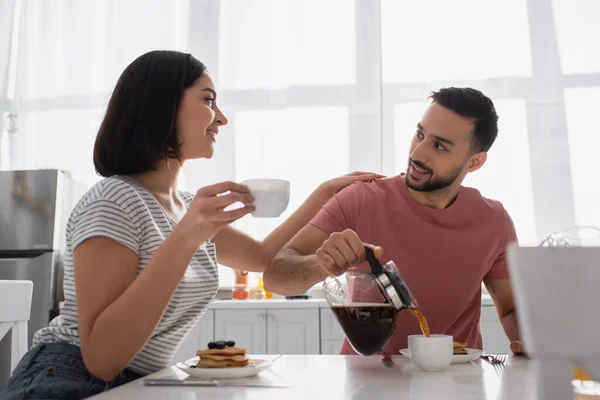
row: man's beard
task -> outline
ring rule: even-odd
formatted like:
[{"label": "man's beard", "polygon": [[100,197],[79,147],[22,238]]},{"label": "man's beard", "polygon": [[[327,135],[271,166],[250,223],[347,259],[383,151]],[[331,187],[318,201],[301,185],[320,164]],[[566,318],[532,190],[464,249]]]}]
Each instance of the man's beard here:
[{"label": "man's beard", "polygon": [[413,190],[421,192],[433,192],[442,190],[453,184],[460,175],[463,169],[466,164],[460,165],[448,173],[442,176],[433,177],[433,171],[421,163],[413,160],[409,160],[409,169],[411,162],[420,168],[429,172],[429,177],[426,181],[419,183],[411,181],[412,177],[407,173],[405,181],[408,187]]}]

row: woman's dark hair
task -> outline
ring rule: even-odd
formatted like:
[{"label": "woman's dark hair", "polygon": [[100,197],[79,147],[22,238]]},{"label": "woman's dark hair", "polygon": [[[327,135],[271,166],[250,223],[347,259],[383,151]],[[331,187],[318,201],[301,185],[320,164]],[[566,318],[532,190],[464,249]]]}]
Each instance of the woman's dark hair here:
[{"label": "woman's dark hair", "polygon": [[465,118],[472,119],[474,123],[473,140],[471,144],[471,150],[475,153],[488,151],[495,141],[498,133],[498,116],[494,105],[491,99],[484,95],[481,91],[469,87],[462,88],[451,87],[447,88],[443,88],[436,92],[432,92],[429,97],[436,103],[452,111]]},{"label": "woman's dark hair", "polygon": [[110,98],[105,116],[100,126],[95,142],[93,159],[97,173],[105,177],[121,174],[126,175],[144,172],[156,169],[158,161],[173,158],[181,160],[180,144],[176,128],[178,108],[184,91],[206,72],[206,66],[189,54],[173,51],[151,51],[137,58],[122,73]]}]

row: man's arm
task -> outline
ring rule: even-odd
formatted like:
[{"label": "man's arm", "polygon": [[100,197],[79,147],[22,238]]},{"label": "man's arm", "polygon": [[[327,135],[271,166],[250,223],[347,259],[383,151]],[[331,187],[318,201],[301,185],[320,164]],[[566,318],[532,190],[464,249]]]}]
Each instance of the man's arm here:
[{"label": "man's arm", "polygon": [[516,354],[523,354],[524,352],[520,339],[520,335],[517,316],[514,304],[513,294],[510,279],[485,278],[484,283],[495,305],[500,321],[507,336],[511,343],[511,350]]},{"label": "man's arm", "polygon": [[315,253],[329,237],[325,232],[311,225],[305,225],[294,237],[275,257],[269,267],[265,272],[263,277],[266,290],[287,296],[292,295],[296,295],[305,291],[314,285],[324,280],[327,276],[326,271],[319,265]]},{"label": "man's arm", "polygon": [[334,195],[333,190],[324,186],[318,188],[298,209],[262,241],[256,240],[250,236],[230,226],[225,227],[219,231],[213,241],[216,245],[217,257],[219,263],[235,269],[249,271],[264,272],[277,254],[321,209],[323,205]]},{"label": "man's arm", "polygon": [[378,247],[363,243],[355,232],[351,230],[356,224],[356,219],[359,214],[362,195],[360,190],[363,186],[358,183],[347,187],[335,195],[321,210],[310,223],[300,230],[283,248],[275,257],[263,275],[265,289],[283,295],[295,295],[301,293],[330,276],[338,276],[342,274],[351,266],[362,262],[365,258],[365,246],[372,247],[377,257],[381,257],[383,250]]},{"label": "man's arm", "polygon": [[275,258],[264,275],[264,284],[266,290],[285,295],[294,295],[302,292],[330,276],[338,276],[343,274],[350,266],[358,264],[365,260],[365,246],[371,247],[376,257],[381,259],[383,248],[363,243],[355,232],[349,229],[333,233],[329,236],[323,231],[311,225],[306,225]]},{"label": "man's arm", "polygon": [[[296,211],[291,214],[288,218],[261,241],[257,240],[246,234],[230,226],[225,227],[218,232],[213,241],[216,245],[217,258],[221,264],[240,270],[262,272],[266,270],[276,254],[282,250],[286,244],[322,210],[323,206],[335,196],[334,202],[330,204],[330,208],[342,212],[338,203],[342,191],[354,201],[354,192],[353,183],[381,178],[381,175],[362,172],[354,172],[327,181],[319,186],[302,204]],[[314,254],[314,252],[304,254]]]}]

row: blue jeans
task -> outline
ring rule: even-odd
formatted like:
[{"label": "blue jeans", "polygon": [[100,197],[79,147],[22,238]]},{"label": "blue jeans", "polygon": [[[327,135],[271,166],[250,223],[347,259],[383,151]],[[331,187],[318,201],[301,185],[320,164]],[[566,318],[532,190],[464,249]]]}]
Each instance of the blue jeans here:
[{"label": "blue jeans", "polygon": [[50,344],[40,344],[31,348],[19,362],[5,388],[0,393],[0,399],[5,400],[28,399],[79,399],[94,395],[132,381],[143,376],[130,370],[126,369],[113,380],[109,382],[104,381],[93,376],[85,367],[79,347],[65,343],[54,343]]}]

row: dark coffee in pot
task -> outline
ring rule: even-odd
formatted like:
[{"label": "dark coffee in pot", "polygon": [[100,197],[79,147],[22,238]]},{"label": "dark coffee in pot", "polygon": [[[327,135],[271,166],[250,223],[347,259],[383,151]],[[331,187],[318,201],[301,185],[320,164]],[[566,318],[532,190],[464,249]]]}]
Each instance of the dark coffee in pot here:
[{"label": "dark coffee in pot", "polygon": [[333,305],[331,308],[345,333],[348,340],[356,352],[362,355],[372,355],[378,353],[386,346],[394,331],[397,312],[390,304],[366,303],[352,303],[345,305]]}]

